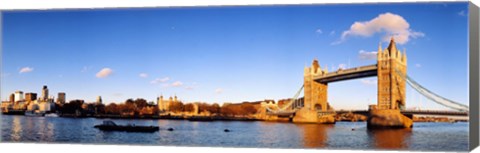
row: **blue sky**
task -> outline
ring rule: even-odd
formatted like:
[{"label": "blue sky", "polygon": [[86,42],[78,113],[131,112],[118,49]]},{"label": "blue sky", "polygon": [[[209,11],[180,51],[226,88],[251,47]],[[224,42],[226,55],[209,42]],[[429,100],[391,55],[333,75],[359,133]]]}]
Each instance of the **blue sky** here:
[{"label": "blue sky", "polygon": [[[202,101],[213,103],[252,101],[267,99],[279,99],[292,97],[303,83],[303,68],[317,58],[322,66],[331,69],[341,67],[353,67],[373,64],[377,61],[368,58],[369,53],[377,52],[379,41],[386,48],[386,38],[397,33],[398,49],[406,48],[408,59],[408,74],[425,87],[447,98],[466,104],[468,103],[467,39],[468,3],[458,3],[337,5],[210,7],[72,10],[26,11],[3,11],[2,100],[16,90],[39,93],[43,84],[49,85],[52,97],[59,91],[67,93],[67,99],[84,99],[92,102],[99,94],[107,102],[122,102],[129,98],[141,97],[153,101],[160,93],[166,97],[176,95],[182,100],[187,102]],[[329,101],[336,108],[351,108],[366,109],[368,104],[376,103],[376,86],[374,77],[329,84]],[[422,98],[407,87],[407,107],[444,108]],[[359,28],[352,28],[355,22]]]}]

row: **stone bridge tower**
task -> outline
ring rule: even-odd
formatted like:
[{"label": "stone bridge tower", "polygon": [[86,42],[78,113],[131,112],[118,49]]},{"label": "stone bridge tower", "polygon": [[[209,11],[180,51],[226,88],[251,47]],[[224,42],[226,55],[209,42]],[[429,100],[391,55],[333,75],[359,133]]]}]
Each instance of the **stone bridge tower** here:
[{"label": "stone bridge tower", "polygon": [[306,108],[312,111],[314,111],[319,110],[324,111],[328,110],[327,95],[327,93],[328,85],[323,83],[319,83],[314,80],[314,76],[325,75],[329,72],[328,71],[325,67],[325,70],[322,70],[317,59],[316,58],[313,62],[311,67],[305,67],[304,72],[304,104]]},{"label": "stone bridge tower", "polygon": [[404,49],[403,55],[399,50],[397,50],[395,42],[392,36],[389,46],[385,49],[383,51],[381,45],[379,45],[377,57],[378,89],[377,109],[383,109],[381,110],[390,109],[396,110],[405,108],[406,94],[406,81],[407,57]]}]

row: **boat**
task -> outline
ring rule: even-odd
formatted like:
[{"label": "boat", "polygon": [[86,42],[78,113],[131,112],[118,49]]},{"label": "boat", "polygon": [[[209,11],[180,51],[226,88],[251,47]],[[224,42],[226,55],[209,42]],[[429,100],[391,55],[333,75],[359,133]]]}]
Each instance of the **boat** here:
[{"label": "boat", "polygon": [[50,114],[46,114],[43,116],[48,117],[59,117],[59,115],[55,113],[48,113]]},{"label": "boat", "polygon": [[211,117],[205,116],[191,116],[193,117],[188,117],[187,120],[190,121],[202,121],[206,122],[210,121],[214,121],[215,120]]},{"label": "boat", "polygon": [[155,132],[159,130],[159,127],[157,126],[145,126],[127,125],[118,125],[113,122],[114,121],[106,120],[108,121],[103,121],[103,123],[99,125],[95,125],[94,128],[98,128],[99,130],[106,131],[117,131],[134,132]]},{"label": "boat", "polygon": [[46,114],[38,112],[34,111],[25,111],[25,116],[36,117],[42,117]]}]

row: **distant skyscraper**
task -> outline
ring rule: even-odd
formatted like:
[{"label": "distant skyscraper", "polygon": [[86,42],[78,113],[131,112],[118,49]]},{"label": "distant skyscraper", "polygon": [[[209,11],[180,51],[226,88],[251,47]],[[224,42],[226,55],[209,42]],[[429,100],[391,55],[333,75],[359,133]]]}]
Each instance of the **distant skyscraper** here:
[{"label": "distant skyscraper", "polygon": [[25,93],[25,99],[27,102],[31,102],[36,100],[37,98],[37,94],[35,93]]},{"label": "distant skyscraper", "polygon": [[66,94],[64,92],[60,92],[58,93],[57,102],[59,104],[65,104],[66,100]]},{"label": "distant skyscraper", "polygon": [[14,101],[15,103],[15,96],[12,92],[12,94],[10,94],[9,101],[13,103]]},{"label": "distant skyscraper", "polygon": [[98,96],[97,99],[96,104],[98,105],[102,104],[102,100],[101,96]]},{"label": "distant skyscraper", "polygon": [[41,99],[45,101],[50,97],[48,97],[49,93],[48,88],[45,84],[42,89],[42,95]]},{"label": "distant skyscraper", "polygon": [[24,96],[22,91],[15,91],[14,96],[15,94],[15,99],[14,100],[15,102],[24,100]]}]

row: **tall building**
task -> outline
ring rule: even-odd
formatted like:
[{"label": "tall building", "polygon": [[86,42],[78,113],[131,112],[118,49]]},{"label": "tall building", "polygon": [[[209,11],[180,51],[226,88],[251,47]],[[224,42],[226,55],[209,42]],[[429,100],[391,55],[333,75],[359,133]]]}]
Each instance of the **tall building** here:
[{"label": "tall building", "polygon": [[175,95],[174,97],[170,96],[167,102],[163,99],[163,95],[161,95],[161,96],[157,98],[157,105],[159,110],[162,111],[167,111],[169,110],[169,106],[174,102],[177,102],[177,98]]},{"label": "tall building", "polygon": [[323,76],[327,74],[328,74],[328,70],[326,67],[322,70],[319,63],[317,59],[316,58],[313,62],[311,67],[305,67],[304,70],[304,99],[305,103],[304,107],[311,110],[311,111],[318,110],[325,111],[329,109],[328,107],[327,96],[328,84],[324,83],[320,83],[315,81],[315,77],[318,76]]},{"label": "tall building", "polygon": [[11,95],[10,93],[9,100],[11,103],[15,102],[15,95],[12,93]]},{"label": "tall building", "polygon": [[98,105],[102,104],[102,100],[101,96],[98,96],[96,102],[97,106]]},{"label": "tall building", "polygon": [[163,95],[159,96],[161,97],[157,97],[157,105],[159,110],[161,111],[165,111],[166,109],[163,99]]},{"label": "tall building", "polygon": [[16,102],[21,101],[25,100],[24,99],[24,96],[22,91],[15,91],[14,95],[15,95],[14,101]]},{"label": "tall building", "polygon": [[402,54],[396,47],[396,46],[393,36],[388,47],[384,49],[379,45],[377,56],[378,81],[377,85],[378,87],[378,98],[377,109],[404,109],[405,107],[406,95],[405,91],[406,85],[405,78],[406,73],[407,57],[405,51]]},{"label": "tall building", "polygon": [[57,102],[59,104],[65,104],[66,100],[66,93],[62,92],[60,92],[58,93]]},{"label": "tall building", "polygon": [[42,93],[41,100],[45,101],[48,100],[49,96],[48,98],[49,94],[48,88],[45,84],[42,89]]},{"label": "tall building", "polygon": [[36,100],[37,98],[37,94],[35,93],[25,93],[25,100],[28,102],[32,102]]}]

